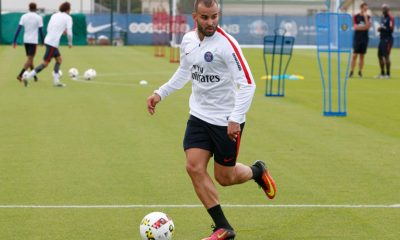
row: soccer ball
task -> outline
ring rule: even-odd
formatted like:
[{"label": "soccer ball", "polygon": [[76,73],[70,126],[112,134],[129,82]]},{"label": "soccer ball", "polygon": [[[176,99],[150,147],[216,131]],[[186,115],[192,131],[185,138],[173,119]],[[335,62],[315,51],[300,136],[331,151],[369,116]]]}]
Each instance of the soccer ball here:
[{"label": "soccer ball", "polygon": [[164,213],[160,212],[151,212],[143,218],[140,224],[140,235],[143,240],[171,240],[174,234],[175,229],[174,224],[171,218]]},{"label": "soccer ball", "polygon": [[70,68],[68,72],[69,73],[69,77],[74,79],[78,77],[79,73],[78,69],[74,68]]},{"label": "soccer ball", "polygon": [[84,77],[86,80],[91,80],[95,78],[97,74],[95,70],[93,69],[88,69],[86,72],[85,70]]},{"label": "soccer ball", "polygon": [[141,85],[147,85],[148,83],[146,80],[142,80],[138,83]]}]

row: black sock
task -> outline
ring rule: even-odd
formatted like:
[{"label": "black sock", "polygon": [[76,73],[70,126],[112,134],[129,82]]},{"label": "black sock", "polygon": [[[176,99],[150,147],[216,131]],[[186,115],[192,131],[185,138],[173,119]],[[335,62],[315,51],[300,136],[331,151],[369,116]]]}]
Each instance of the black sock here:
[{"label": "black sock", "polygon": [[35,72],[38,73],[42,71],[45,67],[44,64],[40,64],[39,66],[35,68]]},{"label": "black sock", "polygon": [[54,66],[54,73],[58,74],[60,67],[60,63],[58,63],[56,62]]},{"label": "black sock", "polygon": [[223,228],[229,229],[233,230],[233,229],[229,223],[224,215],[224,214],[220,205],[219,204],[215,206],[210,208],[207,210],[209,214],[213,220],[215,224],[216,229]]},{"label": "black sock", "polygon": [[263,172],[263,168],[262,170],[260,167],[254,165],[250,166],[251,169],[253,174],[252,179],[257,179],[261,177]]},{"label": "black sock", "polygon": [[22,76],[25,71],[24,67],[19,74],[18,76],[21,77],[22,77]]}]

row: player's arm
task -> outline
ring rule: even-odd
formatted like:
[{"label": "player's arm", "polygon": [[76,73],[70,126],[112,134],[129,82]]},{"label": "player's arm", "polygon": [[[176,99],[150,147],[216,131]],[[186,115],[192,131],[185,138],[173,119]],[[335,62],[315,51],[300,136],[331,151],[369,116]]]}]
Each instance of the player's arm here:
[{"label": "player's arm", "polygon": [[44,35],[42,27],[39,27],[38,31],[39,31],[40,44],[43,45],[44,43]]},{"label": "player's arm", "polygon": [[370,16],[365,12],[366,13],[362,13],[362,15],[364,19],[365,25],[356,25],[358,26],[354,29],[361,31],[366,31],[370,29],[371,25]]},{"label": "player's arm", "polygon": [[395,20],[393,16],[390,15],[390,21],[389,25],[391,33],[395,32],[394,31]]},{"label": "player's arm", "polygon": [[169,81],[160,87],[159,89],[155,90],[153,94],[147,98],[147,105],[148,111],[152,116],[155,112],[155,108],[157,104],[175,91],[184,87],[184,86],[190,79],[191,72],[190,70],[190,66],[187,62],[185,56],[184,46],[185,38],[182,42],[180,52],[181,52],[180,59],[180,65],[179,67]]},{"label": "player's arm", "polygon": [[364,16],[366,24],[365,29],[365,30],[369,30],[372,24],[371,21],[371,17],[366,13]]},{"label": "player's arm", "polygon": [[22,29],[23,25],[24,27],[25,19],[25,15],[23,15],[20,20],[19,23],[19,25],[14,36],[13,43],[13,47],[16,48],[17,43],[17,39],[19,34]]},{"label": "player's arm", "polygon": [[359,28],[359,24],[358,26],[356,19],[356,15],[353,15],[353,26],[354,30],[357,30],[355,31],[361,30]]},{"label": "player's arm", "polygon": [[159,89],[155,90],[153,94],[147,98],[147,107],[150,114],[153,115],[155,112],[155,108],[158,103],[177,90],[183,88],[186,83],[190,80],[190,69],[181,65],[177,70],[175,73],[168,82],[161,86]]},{"label": "player's arm", "polygon": [[20,32],[23,26],[21,25],[19,25],[14,36],[13,43],[13,47],[15,48],[17,44],[17,39]]},{"label": "player's arm", "polygon": [[72,18],[70,17],[67,23],[66,32],[67,33],[68,45],[71,49],[72,46],[73,40],[73,33],[72,28],[73,24],[72,22]]},{"label": "player's arm", "polygon": [[39,28],[38,28],[40,40],[40,44],[43,45],[44,43],[44,39],[43,26],[43,22],[42,17],[40,17]]},{"label": "player's arm", "polygon": [[232,45],[228,46],[230,49],[226,49],[224,58],[228,67],[232,77],[235,83],[238,87],[238,92],[236,96],[235,105],[233,110],[228,119],[228,135],[234,142],[241,130],[239,125],[245,121],[245,115],[248,111],[250,107],[255,91],[256,87],[255,82],[247,62],[237,42],[232,40]]},{"label": "player's arm", "polygon": [[361,14],[364,18],[365,25],[363,25],[357,24],[356,17],[355,15],[353,18],[353,26],[354,30],[358,31],[362,31],[369,30],[369,29],[371,26],[370,17],[366,14],[368,13],[361,13]]}]

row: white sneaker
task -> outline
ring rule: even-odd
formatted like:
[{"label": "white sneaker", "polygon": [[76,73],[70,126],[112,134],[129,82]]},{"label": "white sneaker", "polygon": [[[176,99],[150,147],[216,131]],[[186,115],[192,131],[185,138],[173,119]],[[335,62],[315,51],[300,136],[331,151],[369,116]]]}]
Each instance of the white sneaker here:
[{"label": "white sneaker", "polygon": [[375,77],[377,79],[381,79],[385,78],[385,75],[380,74]]},{"label": "white sneaker", "polygon": [[60,79],[61,75],[60,73],[53,73],[55,72],[52,73],[53,77],[53,86],[56,87],[63,87],[67,86],[63,83],[61,83],[59,79]]}]

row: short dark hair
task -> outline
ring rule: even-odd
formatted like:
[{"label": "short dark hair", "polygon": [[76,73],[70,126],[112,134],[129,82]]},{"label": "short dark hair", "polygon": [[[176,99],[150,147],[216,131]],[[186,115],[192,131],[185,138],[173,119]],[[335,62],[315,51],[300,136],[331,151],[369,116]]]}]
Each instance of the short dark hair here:
[{"label": "short dark hair", "polygon": [[29,4],[29,11],[34,12],[38,11],[37,10],[37,6],[36,3],[32,2]]},{"label": "short dark hair", "polygon": [[61,4],[59,8],[60,13],[61,12],[65,12],[70,11],[71,7],[71,4],[69,2],[65,2]]},{"label": "short dark hair", "polygon": [[198,11],[198,7],[200,3],[203,3],[206,7],[210,8],[214,3],[218,5],[218,0],[196,0],[194,4],[194,11],[196,12]]},{"label": "short dark hair", "polygon": [[364,3],[361,3],[360,8],[361,9],[365,7],[365,6],[369,6],[368,5],[366,2],[362,2]]}]

